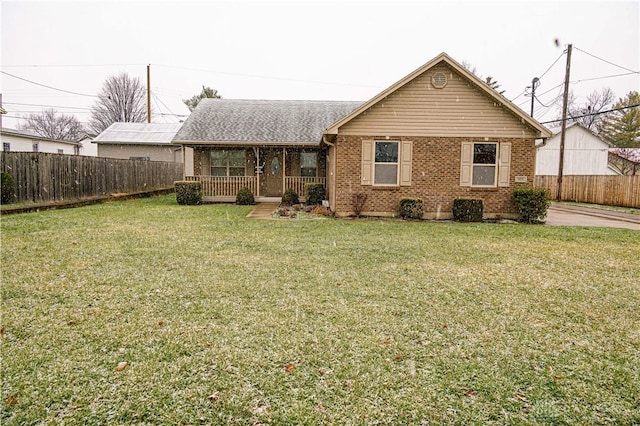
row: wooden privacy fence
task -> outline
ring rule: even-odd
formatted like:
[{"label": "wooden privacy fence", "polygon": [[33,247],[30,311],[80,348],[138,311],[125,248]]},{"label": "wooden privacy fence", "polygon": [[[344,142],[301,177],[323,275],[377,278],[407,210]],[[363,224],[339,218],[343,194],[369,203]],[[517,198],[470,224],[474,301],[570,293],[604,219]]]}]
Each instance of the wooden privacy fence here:
[{"label": "wooden privacy fence", "polygon": [[[630,176],[610,176],[606,175],[588,176],[583,176],[572,175],[568,176],[563,176],[561,194],[562,200],[614,206],[619,206],[636,208],[640,208],[640,175]],[[552,197],[555,201],[557,188],[557,176],[535,176],[534,182],[534,186],[547,189]]]},{"label": "wooden privacy fence", "polygon": [[127,193],[172,187],[174,182],[182,179],[183,167],[181,163],[144,161],[43,153],[15,152],[1,152],[1,170],[9,173],[13,178],[17,202],[46,202],[79,199],[88,197],[105,196],[116,193]]}]

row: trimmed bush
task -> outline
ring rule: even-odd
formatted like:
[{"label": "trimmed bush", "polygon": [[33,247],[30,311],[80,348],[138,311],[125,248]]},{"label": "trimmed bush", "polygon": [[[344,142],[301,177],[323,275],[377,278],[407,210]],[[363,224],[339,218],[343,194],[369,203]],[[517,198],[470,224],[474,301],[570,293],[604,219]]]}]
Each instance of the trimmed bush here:
[{"label": "trimmed bush", "polygon": [[240,189],[237,194],[236,197],[236,204],[241,205],[251,205],[255,204],[255,200],[254,196],[252,192],[248,187],[243,187],[245,188]]},{"label": "trimmed bush", "polygon": [[194,181],[175,181],[174,184],[176,195],[176,199],[178,204],[183,205],[198,205],[202,203],[202,187],[200,182]]},{"label": "trimmed bush", "polygon": [[321,204],[326,197],[324,185],[317,183],[309,183],[305,185],[305,197],[307,205],[314,205]]},{"label": "trimmed bush", "polygon": [[483,201],[480,199],[465,199],[460,198],[454,199],[453,210],[453,216],[454,220],[462,222],[481,222],[483,218]]},{"label": "trimmed bush", "polygon": [[520,214],[520,221],[528,223],[543,223],[546,217],[547,211],[550,204],[549,194],[546,189],[541,188],[523,187],[519,187],[514,189],[512,196],[513,201]]},{"label": "trimmed bush", "polygon": [[299,203],[299,196],[292,188],[286,190],[282,197],[282,198],[281,202],[286,205],[290,206]]},{"label": "trimmed bush", "polygon": [[422,199],[414,197],[401,197],[399,201],[399,212],[400,216],[404,219],[422,219],[424,212],[424,203]]},{"label": "trimmed bush", "polygon": [[7,204],[12,202],[14,198],[15,190],[13,177],[9,173],[5,172],[1,172],[0,177],[1,181],[0,185],[1,203],[3,204]]}]

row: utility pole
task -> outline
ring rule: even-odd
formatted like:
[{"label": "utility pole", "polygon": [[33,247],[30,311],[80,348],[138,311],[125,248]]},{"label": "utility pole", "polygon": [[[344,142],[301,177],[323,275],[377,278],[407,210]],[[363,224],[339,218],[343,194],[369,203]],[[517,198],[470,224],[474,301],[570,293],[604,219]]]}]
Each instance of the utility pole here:
[{"label": "utility pole", "polygon": [[147,67],[147,123],[151,123],[151,99],[150,78],[150,64],[148,64]]},{"label": "utility pole", "polygon": [[534,113],[534,107],[535,91],[537,87],[539,84],[539,78],[535,77],[534,77],[532,81],[531,87],[532,91],[531,96],[531,110],[530,115],[533,119]]},{"label": "utility pole", "polygon": [[564,87],[564,93],[562,115],[562,121],[559,156],[559,167],[557,180],[556,201],[561,201],[562,197],[561,191],[562,186],[564,155],[565,143],[566,127],[567,109],[569,88],[570,72],[572,48],[572,44],[568,44],[565,78]]}]

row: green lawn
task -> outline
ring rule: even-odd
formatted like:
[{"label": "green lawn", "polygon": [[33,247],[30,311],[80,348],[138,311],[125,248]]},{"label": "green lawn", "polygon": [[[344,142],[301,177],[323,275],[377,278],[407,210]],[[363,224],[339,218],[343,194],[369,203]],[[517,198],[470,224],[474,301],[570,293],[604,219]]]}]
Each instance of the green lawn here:
[{"label": "green lawn", "polygon": [[621,229],[548,227],[542,225],[405,222],[398,220],[261,220],[244,218],[251,208],[227,205],[179,206],[172,196],[2,217],[1,424],[298,424],[640,424],[640,233]]}]

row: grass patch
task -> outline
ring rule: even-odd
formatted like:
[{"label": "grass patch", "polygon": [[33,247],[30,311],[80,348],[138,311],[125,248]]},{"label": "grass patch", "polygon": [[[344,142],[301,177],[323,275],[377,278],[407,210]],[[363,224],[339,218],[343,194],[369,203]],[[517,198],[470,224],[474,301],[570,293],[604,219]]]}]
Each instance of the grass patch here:
[{"label": "grass patch", "polygon": [[[65,423],[246,424],[632,424],[640,422],[640,244],[637,231],[620,229],[412,222],[381,220],[264,221],[244,218],[253,207],[226,205],[177,206],[174,195],[65,210],[2,217],[2,407],[1,424]],[[126,369],[115,371],[120,362],[127,362]]]}]

